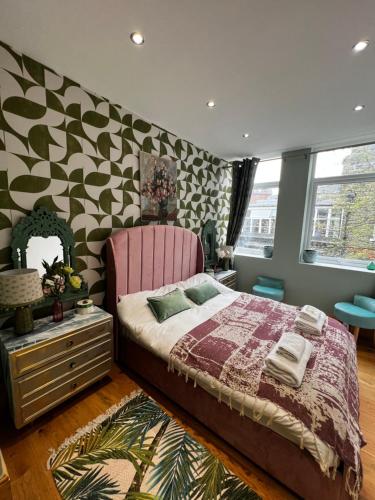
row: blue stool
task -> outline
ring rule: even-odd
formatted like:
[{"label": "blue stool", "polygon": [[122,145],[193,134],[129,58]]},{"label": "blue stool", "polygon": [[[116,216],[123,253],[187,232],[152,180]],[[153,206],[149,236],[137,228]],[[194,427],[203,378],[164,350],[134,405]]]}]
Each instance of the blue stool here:
[{"label": "blue stool", "polygon": [[346,324],[354,327],[353,332],[356,341],[357,341],[360,328],[375,330],[375,299],[360,295],[355,295],[354,298],[353,303],[340,302],[335,304],[334,309],[334,314],[337,319]]},{"label": "blue stool", "polygon": [[256,279],[256,284],[252,288],[252,294],[258,296],[275,300],[281,302],[284,297],[284,281],[280,279],[266,277],[264,276],[258,276]]}]

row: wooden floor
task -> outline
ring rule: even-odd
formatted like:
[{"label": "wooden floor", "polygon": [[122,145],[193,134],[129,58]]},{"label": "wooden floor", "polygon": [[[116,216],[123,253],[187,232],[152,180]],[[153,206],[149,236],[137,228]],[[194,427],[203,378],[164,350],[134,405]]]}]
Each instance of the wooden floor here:
[{"label": "wooden floor", "polygon": [[[140,385],[201,442],[220,458],[231,470],[245,481],[260,495],[266,500],[288,499],[295,498],[292,494],[257,467],[249,462],[160,394],[134,377],[131,378],[116,365],[107,379],[87,390],[82,394],[61,406],[22,430],[16,431],[6,411],[2,413],[2,420],[0,424],[0,444],[11,479],[11,485],[14,500],[51,500],[59,498],[51,476],[46,466],[49,450],[56,447],[79,428],[87,423]],[[359,346],[358,351],[361,406],[361,426],[368,443],[362,454],[364,469],[364,485],[360,499],[375,499],[375,352],[371,347]]]}]

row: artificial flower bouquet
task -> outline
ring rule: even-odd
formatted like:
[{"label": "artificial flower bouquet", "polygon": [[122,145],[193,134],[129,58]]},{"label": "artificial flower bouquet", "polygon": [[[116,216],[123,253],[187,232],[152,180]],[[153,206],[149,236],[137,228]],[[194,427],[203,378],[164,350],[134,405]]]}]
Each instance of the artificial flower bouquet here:
[{"label": "artificial flower bouquet", "polygon": [[149,199],[151,206],[155,207],[158,206],[158,214],[159,218],[163,223],[167,223],[168,211],[168,201],[176,196],[176,185],[171,175],[169,175],[165,162],[161,161],[161,165],[155,163],[153,171],[153,176],[148,178],[143,184],[141,191],[141,195]]},{"label": "artificial flower bouquet", "polygon": [[224,270],[228,270],[233,260],[233,246],[231,246],[223,245],[216,249],[216,252],[219,260],[219,264],[221,264]]},{"label": "artificial flower bouquet", "polygon": [[45,272],[42,278],[42,286],[44,295],[47,296],[60,297],[65,291],[80,291],[85,285],[82,276],[71,267],[67,265],[62,261],[59,261],[56,256],[51,265],[44,260],[42,262]]}]

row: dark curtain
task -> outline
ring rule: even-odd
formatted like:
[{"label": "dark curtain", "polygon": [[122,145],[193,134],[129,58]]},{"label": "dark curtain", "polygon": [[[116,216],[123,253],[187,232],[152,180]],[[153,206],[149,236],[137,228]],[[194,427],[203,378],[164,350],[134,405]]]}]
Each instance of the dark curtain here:
[{"label": "dark curtain", "polygon": [[230,213],[228,226],[226,244],[235,247],[241,232],[251,195],[257,166],[259,162],[259,158],[246,158],[241,162],[233,162],[232,171],[232,190],[230,208]]}]

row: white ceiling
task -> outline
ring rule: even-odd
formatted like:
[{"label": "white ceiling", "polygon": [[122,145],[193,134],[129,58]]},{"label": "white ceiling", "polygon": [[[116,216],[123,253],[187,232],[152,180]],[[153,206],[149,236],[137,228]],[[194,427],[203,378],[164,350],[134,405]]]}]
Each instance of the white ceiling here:
[{"label": "white ceiling", "polygon": [[[0,37],[5,42],[98,93],[155,123],[226,159],[255,154],[265,158],[296,147],[337,144],[375,137],[375,0],[31,0],[0,0]],[[353,55],[350,50],[354,43],[363,38],[371,40],[370,46],[361,54]],[[145,44],[139,48],[129,41],[129,34],[137,29],[145,35]],[[366,104],[365,110],[358,113],[351,111],[355,104]],[[205,104],[211,98],[217,102],[217,107],[210,111]],[[249,139],[242,139],[242,132],[250,132]]]}]

